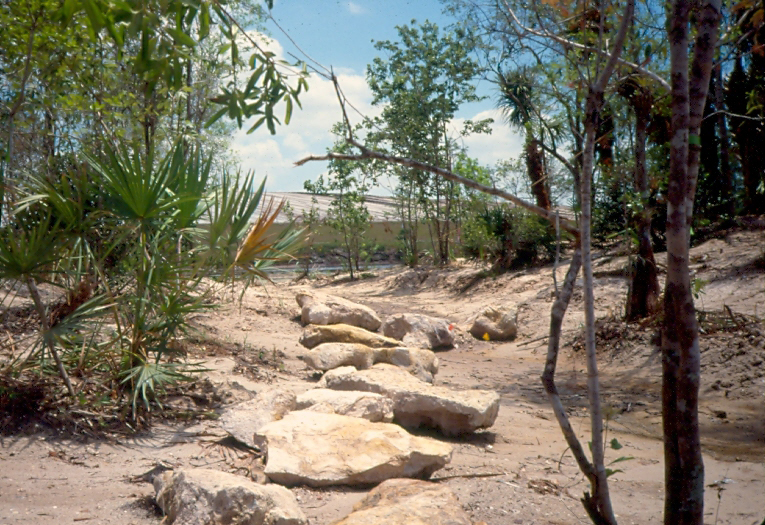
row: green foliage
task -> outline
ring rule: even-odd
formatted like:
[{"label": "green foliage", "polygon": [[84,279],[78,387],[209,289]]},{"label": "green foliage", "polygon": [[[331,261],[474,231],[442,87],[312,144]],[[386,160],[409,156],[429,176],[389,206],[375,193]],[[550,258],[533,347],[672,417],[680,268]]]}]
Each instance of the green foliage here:
[{"label": "green foliage", "polygon": [[[51,183],[43,178],[31,178],[10,222],[0,232],[0,278],[25,280],[33,291],[35,282],[48,281],[67,290],[67,302],[40,316],[50,320],[41,330],[36,348],[49,348],[64,369],[87,366],[106,375],[129,392],[134,414],[142,407],[147,410],[165,386],[187,379],[201,367],[170,361],[179,352],[192,329],[188,322],[190,315],[212,308],[203,279],[221,273],[233,279],[237,269],[245,269],[248,276],[264,277],[268,263],[287,257],[302,233],[290,227],[273,239],[267,234],[280,207],[267,206],[250,228],[251,219],[262,202],[264,183],[255,189],[252,176],[225,176],[219,184],[210,177],[212,161],[179,141],[167,154],[158,159],[136,147],[107,148],[101,155],[88,155],[87,177],[71,174]],[[44,372],[49,370],[44,352],[33,352],[17,369],[35,367]],[[120,265],[109,266],[106,261],[119,251]]]},{"label": "green foliage", "polygon": [[[410,26],[397,26],[399,42],[381,41],[374,45],[386,55],[377,58],[367,67],[367,81],[374,96],[372,104],[382,106],[382,114],[371,125],[366,141],[378,149],[440,167],[452,169],[457,156],[456,138],[450,135],[449,126],[456,112],[462,104],[479,100],[473,80],[480,72],[480,66],[470,55],[478,41],[470,32],[459,29],[444,34],[440,32],[438,26],[428,21],[418,26],[414,20]],[[398,179],[394,192],[403,233],[401,238],[405,257],[410,265],[418,265],[420,222],[427,222],[436,263],[445,264],[450,260],[452,224],[458,209],[459,190],[456,185],[430,173],[398,166],[375,166]],[[489,132],[490,119],[478,122],[467,121],[460,135]]]},{"label": "green foliage", "polygon": [[491,261],[494,271],[500,272],[529,265],[542,260],[546,260],[554,255],[556,242],[555,232],[551,230],[548,222],[524,210],[507,206],[488,206],[466,221],[463,231],[463,249],[466,256],[476,259]]},{"label": "green foliage", "polygon": [[[310,193],[333,196],[333,200],[328,207],[325,223],[341,235],[343,247],[343,255],[352,280],[359,275],[365,257],[365,250],[367,243],[364,236],[370,226],[372,218],[366,206],[366,195],[375,181],[374,175],[370,173],[368,163],[333,159],[330,163],[328,177],[319,176],[316,182],[306,181],[303,187]],[[332,150],[342,153],[346,147],[344,142],[337,142]],[[338,124],[332,129],[338,136],[343,134],[343,126]]]}]

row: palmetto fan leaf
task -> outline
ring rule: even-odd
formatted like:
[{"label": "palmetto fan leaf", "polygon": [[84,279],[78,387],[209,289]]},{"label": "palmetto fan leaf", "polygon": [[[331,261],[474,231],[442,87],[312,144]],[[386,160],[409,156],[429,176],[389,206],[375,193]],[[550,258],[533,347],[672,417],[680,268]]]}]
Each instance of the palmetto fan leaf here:
[{"label": "palmetto fan leaf", "polygon": [[534,108],[534,103],[532,89],[532,82],[527,73],[523,70],[516,70],[514,71],[504,72],[500,71],[497,75],[497,79],[500,92],[497,105],[502,109],[509,123],[517,127],[521,128],[527,123],[531,121]]},{"label": "palmetto fan leaf", "polygon": [[288,227],[281,235],[269,238],[268,234],[274,222],[281,211],[286,201],[282,200],[275,208],[273,197],[262,210],[258,219],[252,226],[243,241],[234,259],[234,265],[252,272],[261,277],[268,278],[262,271],[268,264],[267,262],[290,257],[289,252],[297,246],[302,239],[303,230],[298,230]]}]

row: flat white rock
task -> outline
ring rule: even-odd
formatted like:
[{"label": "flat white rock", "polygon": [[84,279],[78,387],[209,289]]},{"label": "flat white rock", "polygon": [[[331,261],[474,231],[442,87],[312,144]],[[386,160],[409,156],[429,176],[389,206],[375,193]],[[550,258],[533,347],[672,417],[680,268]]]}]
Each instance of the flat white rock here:
[{"label": "flat white rock", "polygon": [[274,485],[265,485],[257,484],[242,476],[209,469],[187,469],[189,470],[166,471],[154,478],[154,486],[156,493],[156,502],[166,515],[162,523],[170,525],[307,525],[308,521],[299,507],[293,494],[286,488]]},{"label": "flat white rock", "polygon": [[265,474],[271,481],[288,486],[302,484],[317,487],[337,485],[372,485],[391,478],[406,477],[426,478],[449,462],[452,454],[452,446],[430,438],[413,436],[397,425],[386,423],[373,423],[366,420],[347,416],[302,410],[290,413],[281,420],[270,423],[261,428],[255,440],[260,440],[262,450],[267,450]]},{"label": "flat white rock", "polygon": [[[365,419],[372,422],[391,422],[393,418],[393,402],[388,398],[379,394],[369,392],[349,391],[342,391],[327,389],[312,389],[298,396],[296,407],[299,410],[317,406],[330,405],[333,413]],[[313,410],[323,410],[318,407]]]},{"label": "flat white rock", "polygon": [[250,446],[256,446],[253,437],[256,431],[266,424],[282,418],[286,414],[295,409],[296,395],[290,391],[278,389],[261,391],[253,399],[226,408],[219,419],[222,428],[238,440]]},{"label": "flat white rock", "polygon": [[343,298],[329,295],[324,296],[309,292],[301,292],[296,295],[296,300],[301,309],[301,321],[306,324],[326,325],[342,323],[359,327],[372,331],[378,330],[381,324],[381,320],[371,308],[348,300]]},{"label": "flat white rock", "polygon": [[448,487],[440,484],[418,480],[404,479],[392,479],[382,483],[368,493],[366,497],[354,506],[353,512],[343,519],[332,525],[472,525],[472,522],[455,495]]},{"label": "flat white rock", "polygon": [[393,399],[395,421],[403,426],[413,428],[421,426],[434,427],[444,434],[452,436],[472,432],[481,428],[488,428],[496,421],[500,403],[500,395],[493,391],[479,390],[467,390],[461,391],[433,385],[423,382],[395,366],[387,364],[377,364],[366,370],[357,370],[352,367],[342,367],[327,372],[319,383],[319,387],[337,390],[348,390],[374,392]]}]

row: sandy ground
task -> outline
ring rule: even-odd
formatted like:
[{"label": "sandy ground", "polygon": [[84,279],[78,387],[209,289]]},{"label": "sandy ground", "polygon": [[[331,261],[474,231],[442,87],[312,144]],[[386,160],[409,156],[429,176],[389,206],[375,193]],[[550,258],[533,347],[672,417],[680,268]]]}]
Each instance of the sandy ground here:
[{"label": "sandy ground", "polygon": [[[441,366],[435,383],[458,389],[485,388],[501,392],[502,404],[496,425],[469,437],[451,440],[456,449],[451,464],[432,476],[451,488],[474,520],[494,524],[571,524],[589,523],[578,499],[588,487],[566,446],[539,381],[546,351],[546,336],[553,296],[552,267],[515,272],[496,278],[476,279],[477,267],[458,264],[447,270],[391,268],[372,278],[351,282],[326,279],[247,291],[240,306],[230,296],[220,297],[221,309],[194,320],[212,341],[241,343],[238,352],[225,351],[221,345],[202,343],[189,357],[203,360],[211,370],[196,388],[225,404],[247,399],[264,386],[282,386],[300,392],[313,387],[317,377],[298,359],[305,350],[297,343],[302,329],[293,295],[299,290],[312,287],[366,304],[383,316],[399,312],[419,312],[446,317],[460,328],[457,347],[439,354]],[[759,525],[765,516],[765,327],[751,319],[765,315],[765,232],[734,232],[692,249],[695,277],[706,282],[696,306],[708,313],[701,325],[702,377],[700,414],[705,465],[705,524]],[[153,504],[151,485],[131,479],[161,462],[173,466],[202,466],[257,476],[260,460],[216,444],[222,433],[214,419],[184,424],[160,424],[140,435],[97,440],[71,439],[48,432],[0,437],[0,523],[51,524],[67,523],[158,524],[162,519]],[[663,506],[663,459],[660,399],[661,366],[655,326],[626,325],[620,319],[625,297],[624,258],[601,254],[595,261],[598,336],[603,398],[608,408],[608,441],[615,437],[623,448],[608,451],[608,458],[633,457],[615,466],[622,470],[609,479],[615,510],[622,524],[660,523]],[[582,442],[588,441],[585,364],[581,349],[582,297],[580,288],[575,294],[564,324],[564,343],[557,378],[563,399]],[[365,492],[351,488],[294,490],[312,524],[327,525],[347,514]],[[501,343],[474,340],[467,332],[471,318],[488,305],[518,306],[519,337],[515,342]],[[177,403],[189,403],[198,396],[178,396]],[[566,267],[562,263],[557,275],[561,281]]]}]

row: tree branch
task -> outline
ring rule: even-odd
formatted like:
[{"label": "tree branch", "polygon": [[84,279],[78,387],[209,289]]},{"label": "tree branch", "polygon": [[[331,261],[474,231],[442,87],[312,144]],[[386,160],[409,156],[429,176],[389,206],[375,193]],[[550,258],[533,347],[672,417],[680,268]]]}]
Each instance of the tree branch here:
[{"label": "tree branch", "polygon": [[[331,152],[321,156],[311,155],[295,162],[295,166],[301,166],[310,161],[343,160],[351,161],[370,160],[378,160],[413,168],[432,173],[450,181],[455,182],[476,190],[499,197],[527,210],[555,224],[556,214],[552,212],[527,202],[505,191],[484,185],[472,180],[453,173],[445,169],[436,167],[422,162],[407,158],[390,155],[367,148],[353,139],[345,139],[348,143],[360,150],[361,154],[340,154]],[[575,223],[566,219],[560,219],[560,227],[570,233],[578,237],[580,233]]]}]

